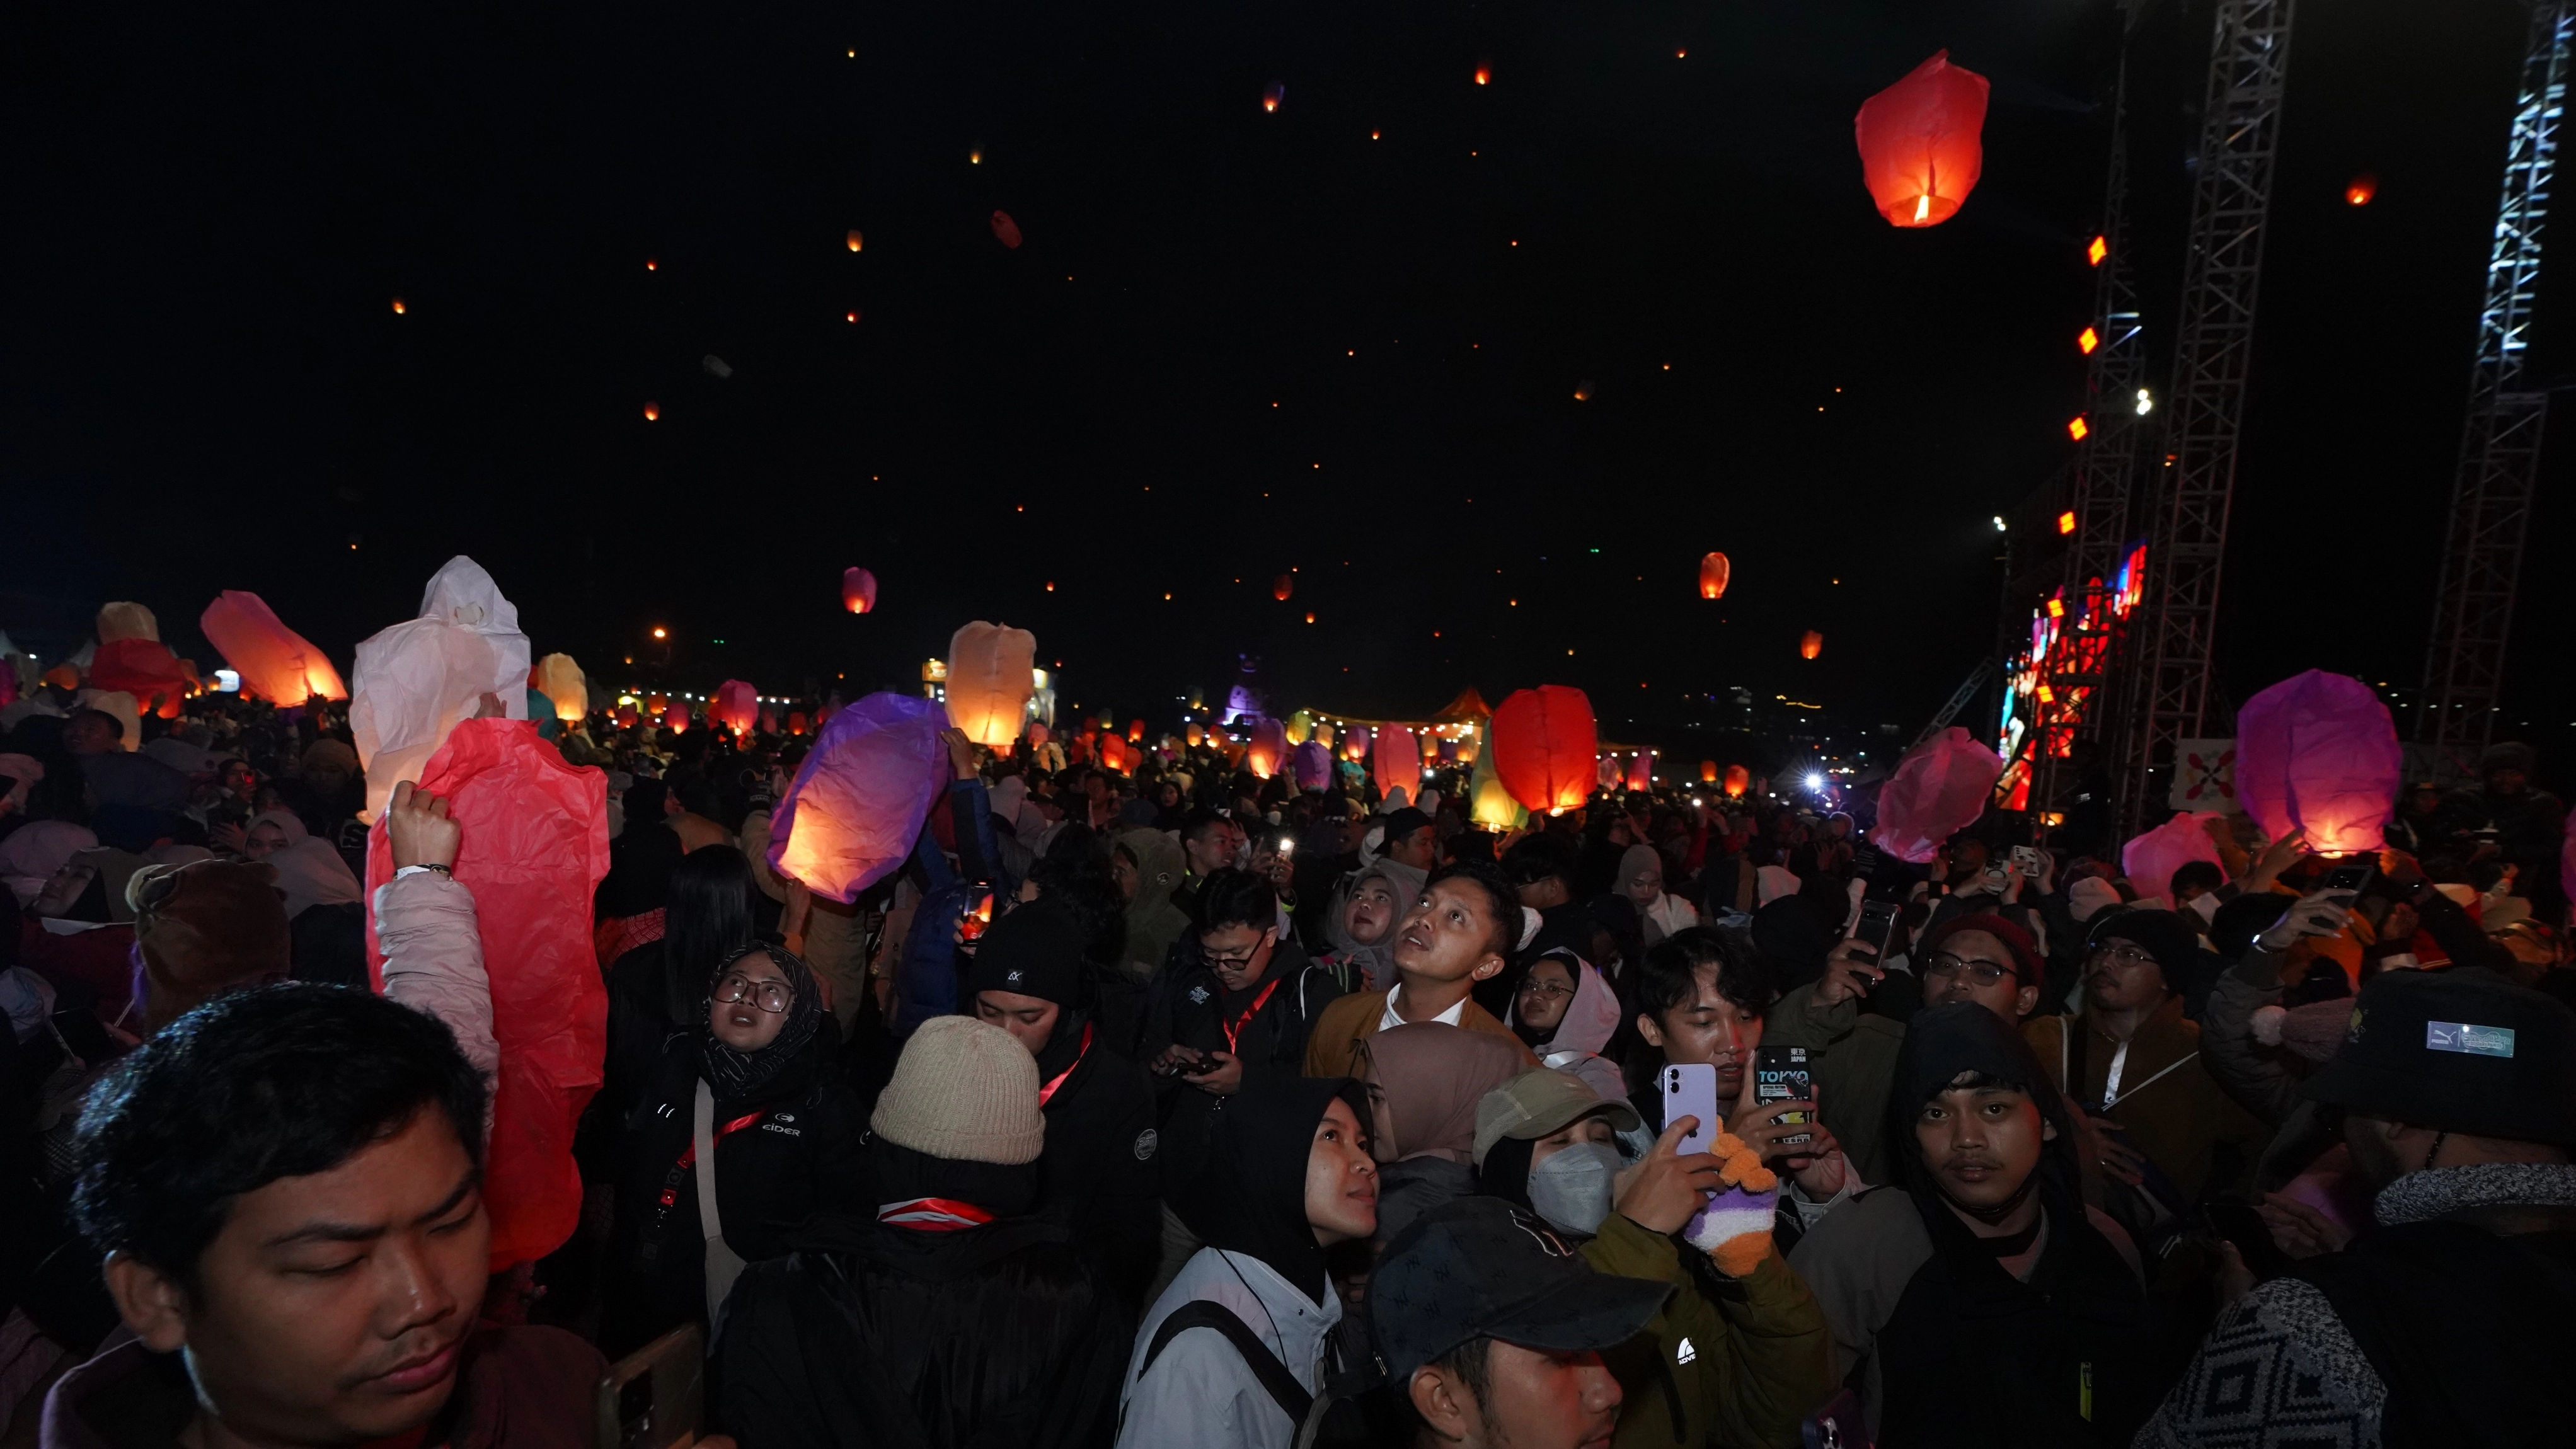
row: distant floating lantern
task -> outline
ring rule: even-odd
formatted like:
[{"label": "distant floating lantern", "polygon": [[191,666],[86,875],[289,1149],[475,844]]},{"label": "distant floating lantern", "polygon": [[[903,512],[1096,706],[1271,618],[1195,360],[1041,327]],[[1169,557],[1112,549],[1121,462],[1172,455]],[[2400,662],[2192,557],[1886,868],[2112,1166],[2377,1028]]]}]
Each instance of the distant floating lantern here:
[{"label": "distant floating lantern", "polygon": [[2366,205],[2374,199],[2377,187],[2377,180],[2374,174],[2365,172],[2354,177],[2347,187],[2344,194],[2348,204],[2357,207]]},{"label": "distant floating lantern", "polygon": [[801,735],[806,732],[808,724],[808,716],[803,710],[791,711],[787,717],[787,732],[792,735]]},{"label": "distant floating lantern", "polygon": [[1275,578],[1272,592],[1275,600],[1286,602],[1292,597],[1294,589],[1293,575],[1282,573]]},{"label": "distant floating lantern", "polygon": [[1341,732],[1340,738],[1344,759],[1356,763],[1364,761],[1371,745],[1373,733],[1369,726],[1354,725],[1346,728]]},{"label": "distant floating lantern", "polygon": [[653,272],[658,270],[658,264],[656,259],[648,257],[645,263],[646,268],[648,272]]},{"label": "distant floating lantern", "polygon": [[992,213],[991,224],[994,235],[1006,248],[1015,249],[1022,245],[1022,231],[1006,211],[997,210]]},{"label": "distant floating lantern", "polygon": [[1305,623],[1309,625],[1316,623],[1316,615],[1310,612],[1305,615]]},{"label": "distant floating lantern", "polygon": [[619,728],[632,729],[639,723],[639,713],[632,704],[621,704],[614,710],[614,718]]},{"label": "distant floating lantern", "polygon": [[1719,770],[1717,764],[1710,760],[1703,760],[1700,764],[1700,777],[1703,783],[1715,783],[1719,777]]},{"label": "distant floating lantern", "polygon": [[858,229],[854,228],[847,231],[845,238],[847,249],[853,253],[861,252],[863,248],[863,233]]},{"label": "distant floating lantern", "polygon": [[647,696],[645,703],[646,713],[659,717],[666,711],[670,702],[664,695],[657,693]]},{"label": "distant floating lantern", "polygon": [[708,707],[707,713],[710,723],[723,725],[739,735],[751,733],[758,723],[759,705],[756,689],[750,682],[728,679],[720,685]]},{"label": "distant floating lantern", "polygon": [[1723,552],[1712,551],[1703,556],[1699,568],[1699,590],[1704,600],[1716,600],[1722,598],[1731,577],[1731,562]]},{"label": "distant floating lantern", "polygon": [[1982,168],[1980,133],[1987,106],[1988,82],[1983,76],[1949,64],[1946,50],[1936,54],[1897,83],[1866,100],[1855,118],[1855,134],[1864,169],[1864,182],[1881,214],[1893,225],[1906,228],[1935,226],[1953,217],[1977,183]]},{"label": "distant floating lantern", "polygon": [[1113,736],[1100,739],[1097,752],[1099,764],[1109,770],[1124,773],[1127,765],[1125,743]]},{"label": "distant floating lantern", "polygon": [[403,298],[398,296],[391,299],[391,309],[397,315],[403,315],[406,311],[406,305]]},{"label": "distant floating lantern", "polygon": [[1264,111],[1275,113],[1284,99],[1285,84],[1274,82],[1264,89],[1262,101]]},{"label": "distant floating lantern", "polygon": [[1802,637],[1799,651],[1802,658],[1811,660],[1819,657],[1823,640],[1821,633],[1810,629]]},{"label": "distant floating lantern", "polygon": [[873,611],[878,595],[878,585],[871,571],[861,567],[852,567],[845,570],[841,586],[841,598],[844,608],[852,614],[865,614]]},{"label": "distant floating lantern", "polygon": [[1587,401],[1591,398],[1594,388],[1593,382],[1589,379],[1582,379],[1576,386],[1573,393],[1574,399],[1578,401]]},{"label": "distant floating lantern", "polygon": [[1739,798],[1745,794],[1749,784],[1749,772],[1742,765],[1729,765],[1724,772],[1724,791],[1730,798]]},{"label": "distant floating lantern", "polygon": [[1491,72],[1489,64],[1479,64],[1474,70],[1474,80],[1477,85],[1481,86],[1489,84]]},{"label": "distant floating lantern", "polygon": [[643,407],[643,416],[648,421],[658,420],[659,415],[658,404],[649,400]]},{"label": "distant floating lantern", "polygon": [[1127,733],[1127,739],[1130,743],[1143,741],[1145,734],[1145,723],[1140,719],[1130,721]]}]

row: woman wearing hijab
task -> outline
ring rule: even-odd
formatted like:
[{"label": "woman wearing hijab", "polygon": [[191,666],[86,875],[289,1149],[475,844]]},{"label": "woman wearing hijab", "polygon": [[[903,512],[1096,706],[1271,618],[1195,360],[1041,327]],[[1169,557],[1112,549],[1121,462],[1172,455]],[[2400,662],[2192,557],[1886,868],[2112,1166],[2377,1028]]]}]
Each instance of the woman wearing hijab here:
[{"label": "woman wearing hijab", "polygon": [[1622,1022],[1623,1011],[1616,995],[1598,971],[1572,953],[1559,950],[1534,960],[1513,1000],[1505,1025],[1538,1057],[1542,1065],[1577,1075],[1602,1096],[1622,1096],[1626,1090],[1620,1066],[1601,1054]]},{"label": "woman wearing hijab", "polygon": [[326,842],[313,838],[300,818],[288,810],[270,810],[251,816],[242,833],[241,854],[252,862],[271,866],[291,924],[293,979],[363,987],[369,983],[365,951],[365,892],[341,854]]},{"label": "woman wearing hijab", "polygon": [[1653,846],[1641,844],[1624,851],[1619,864],[1616,890],[1632,904],[1642,924],[1644,945],[1650,947],[1678,931],[1699,924],[1698,912],[1690,903],[1664,890],[1664,860]]},{"label": "woman wearing hijab", "polygon": [[1384,991],[1393,985],[1392,947],[1396,929],[1423,891],[1428,873],[1384,857],[1360,871],[1342,897],[1328,928],[1332,951],[1320,962],[1334,970],[1345,991]]},{"label": "woman wearing hijab", "polygon": [[1363,1040],[1358,1046],[1353,1076],[1365,1085],[1372,1112],[1372,1140],[1376,1159],[1382,1166],[1381,1201],[1382,1239],[1390,1239],[1424,1210],[1474,1190],[1472,1167],[1478,1102],[1487,1094],[1527,1069],[1528,1059],[1511,1039],[1432,1022],[1401,1024]]},{"label": "woman wearing hijab", "polygon": [[1047,1140],[1039,1164],[1041,1214],[1070,1228],[1073,1242],[1093,1257],[1105,1282],[1131,1311],[1139,1307],[1160,1246],[1160,1146],[1153,1088],[1144,1070],[1109,1044],[1094,1015],[1095,992],[1084,960],[1081,922],[1065,903],[1043,897],[1013,909],[987,931],[978,944],[969,973],[970,1011],[981,1020],[1004,1030],[1036,1059]]},{"label": "woman wearing hijab", "polygon": [[[733,1267],[787,1252],[787,1232],[816,1211],[852,1208],[863,1196],[859,1142],[863,1125],[855,1097],[825,1062],[827,1014],[809,967],[781,948],[756,945],[740,949],[717,967],[693,1028],[668,1037],[618,1143],[618,1191],[601,1347],[615,1358],[686,1322],[711,1322]],[[716,1163],[710,1193],[699,1158],[709,1146]],[[712,1232],[700,1208],[705,1201],[717,1209]]]},{"label": "woman wearing hijab", "polygon": [[1326,1249],[1371,1236],[1377,1229],[1377,1169],[1368,1151],[1368,1099],[1350,1079],[1272,1078],[1226,1099],[1216,1117],[1207,1164],[1173,1195],[1184,1218],[1203,1243],[1140,1322],[1120,1404],[1119,1449],[1289,1449],[1300,1427],[1292,1398],[1266,1386],[1284,1373],[1304,1395],[1317,1395],[1336,1366],[1326,1362],[1327,1338],[1344,1310],[1327,1274]]}]

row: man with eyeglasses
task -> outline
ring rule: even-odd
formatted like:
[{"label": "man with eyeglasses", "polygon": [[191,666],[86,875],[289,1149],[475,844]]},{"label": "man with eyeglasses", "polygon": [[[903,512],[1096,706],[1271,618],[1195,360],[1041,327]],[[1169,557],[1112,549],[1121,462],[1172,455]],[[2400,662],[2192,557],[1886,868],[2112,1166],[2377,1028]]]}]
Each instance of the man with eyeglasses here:
[{"label": "man with eyeglasses", "polygon": [[2086,942],[2082,1006],[2070,1016],[2033,1018],[2022,1030],[2037,1056],[2088,1117],[2086,1150],[2106,1177],[2130,1190],[2113,1194],[2110,1210],[2143,1241],[2154,1239],[2210,1188],[2242,1187],[2270,1136],[2270,1130],[2222,1091],[2200,1052],[2200,1027],[2183,1016],[2181,990],[2194,963],[2195,923],[2169,910],[2133,908],[2106,913],[2095,922]]}]

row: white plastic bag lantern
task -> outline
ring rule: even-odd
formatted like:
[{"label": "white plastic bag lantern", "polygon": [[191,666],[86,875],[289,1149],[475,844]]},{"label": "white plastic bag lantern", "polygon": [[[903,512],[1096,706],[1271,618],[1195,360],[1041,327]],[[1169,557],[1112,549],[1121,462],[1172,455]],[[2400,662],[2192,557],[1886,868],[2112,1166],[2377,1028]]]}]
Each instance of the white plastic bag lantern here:
[{"label": "white plastic bag lantern", "polygon": [[1031,632],[976,620],[956,631],[950,646],[945,711],[949,719],[976,743],[992,747],[1009,745],[1017,738],[1028,701],[1034,692],[1033,666],[1036,643]]},{"label": "white plastic bag lantern", "polygon": [[2270,839],[2278,840],[2291,830],[2303,830],[2311,850],[2338,855],[2380,849],[2403,775],[2403,757],[2388,710],[2369,685],[2348,676],[2310,670],[2256,694],[2239,710],[2235,770],[2238,799]]},{"label": "white plastic bag lantern", "polygon": [[519,629],[515,606],[501,595],[490,575],[467,556],[452,558],[428,583],[419,617],[381,631],[357,646],[349,722],[367,781],[367,818],[371,823],[383,810],[397,781],[416,778],[457,721],[475,715],[483,694],[497,695],[508,718],[526,719],[526,680],[531,669],[529,641]]}]

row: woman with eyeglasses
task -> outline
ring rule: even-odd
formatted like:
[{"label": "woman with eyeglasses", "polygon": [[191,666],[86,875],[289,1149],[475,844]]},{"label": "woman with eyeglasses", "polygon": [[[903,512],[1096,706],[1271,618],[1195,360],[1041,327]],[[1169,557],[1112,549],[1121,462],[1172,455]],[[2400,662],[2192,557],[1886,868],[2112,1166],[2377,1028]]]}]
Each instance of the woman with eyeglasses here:
[{"label": "woman with eyeglasses", "polygon": [[1569,951],[1557,950],[1535,959],[1514,996],[1506,1023],[1545,1066],[1573,1073],[1605,1097],[1624,1096],[1626,1089],[1620,1066],[1601,1055],[1622,1020],[1622,1010],[1615,993],[1596,970]]},{"label": "woman with eyeglasses", "polygon": [[[600,1343],[613,1359],[686,1322],[710,1323],[739,1263],[783,1255],[788,1232],[814,1213],[850,1209],[863,1198],[860,1143],[865,1124],[858,1100],[826,1058],[839,1042],[815,977],[805,963],[782,948],[758,943],[739,948],[717,965],[692,1027],[668,1036],[620,1136],[615,1221]],[[703,1158],[713,1155],[713,1181],[704,1178]],[[712,1198],[713,1232],[701,1209]]]}]

